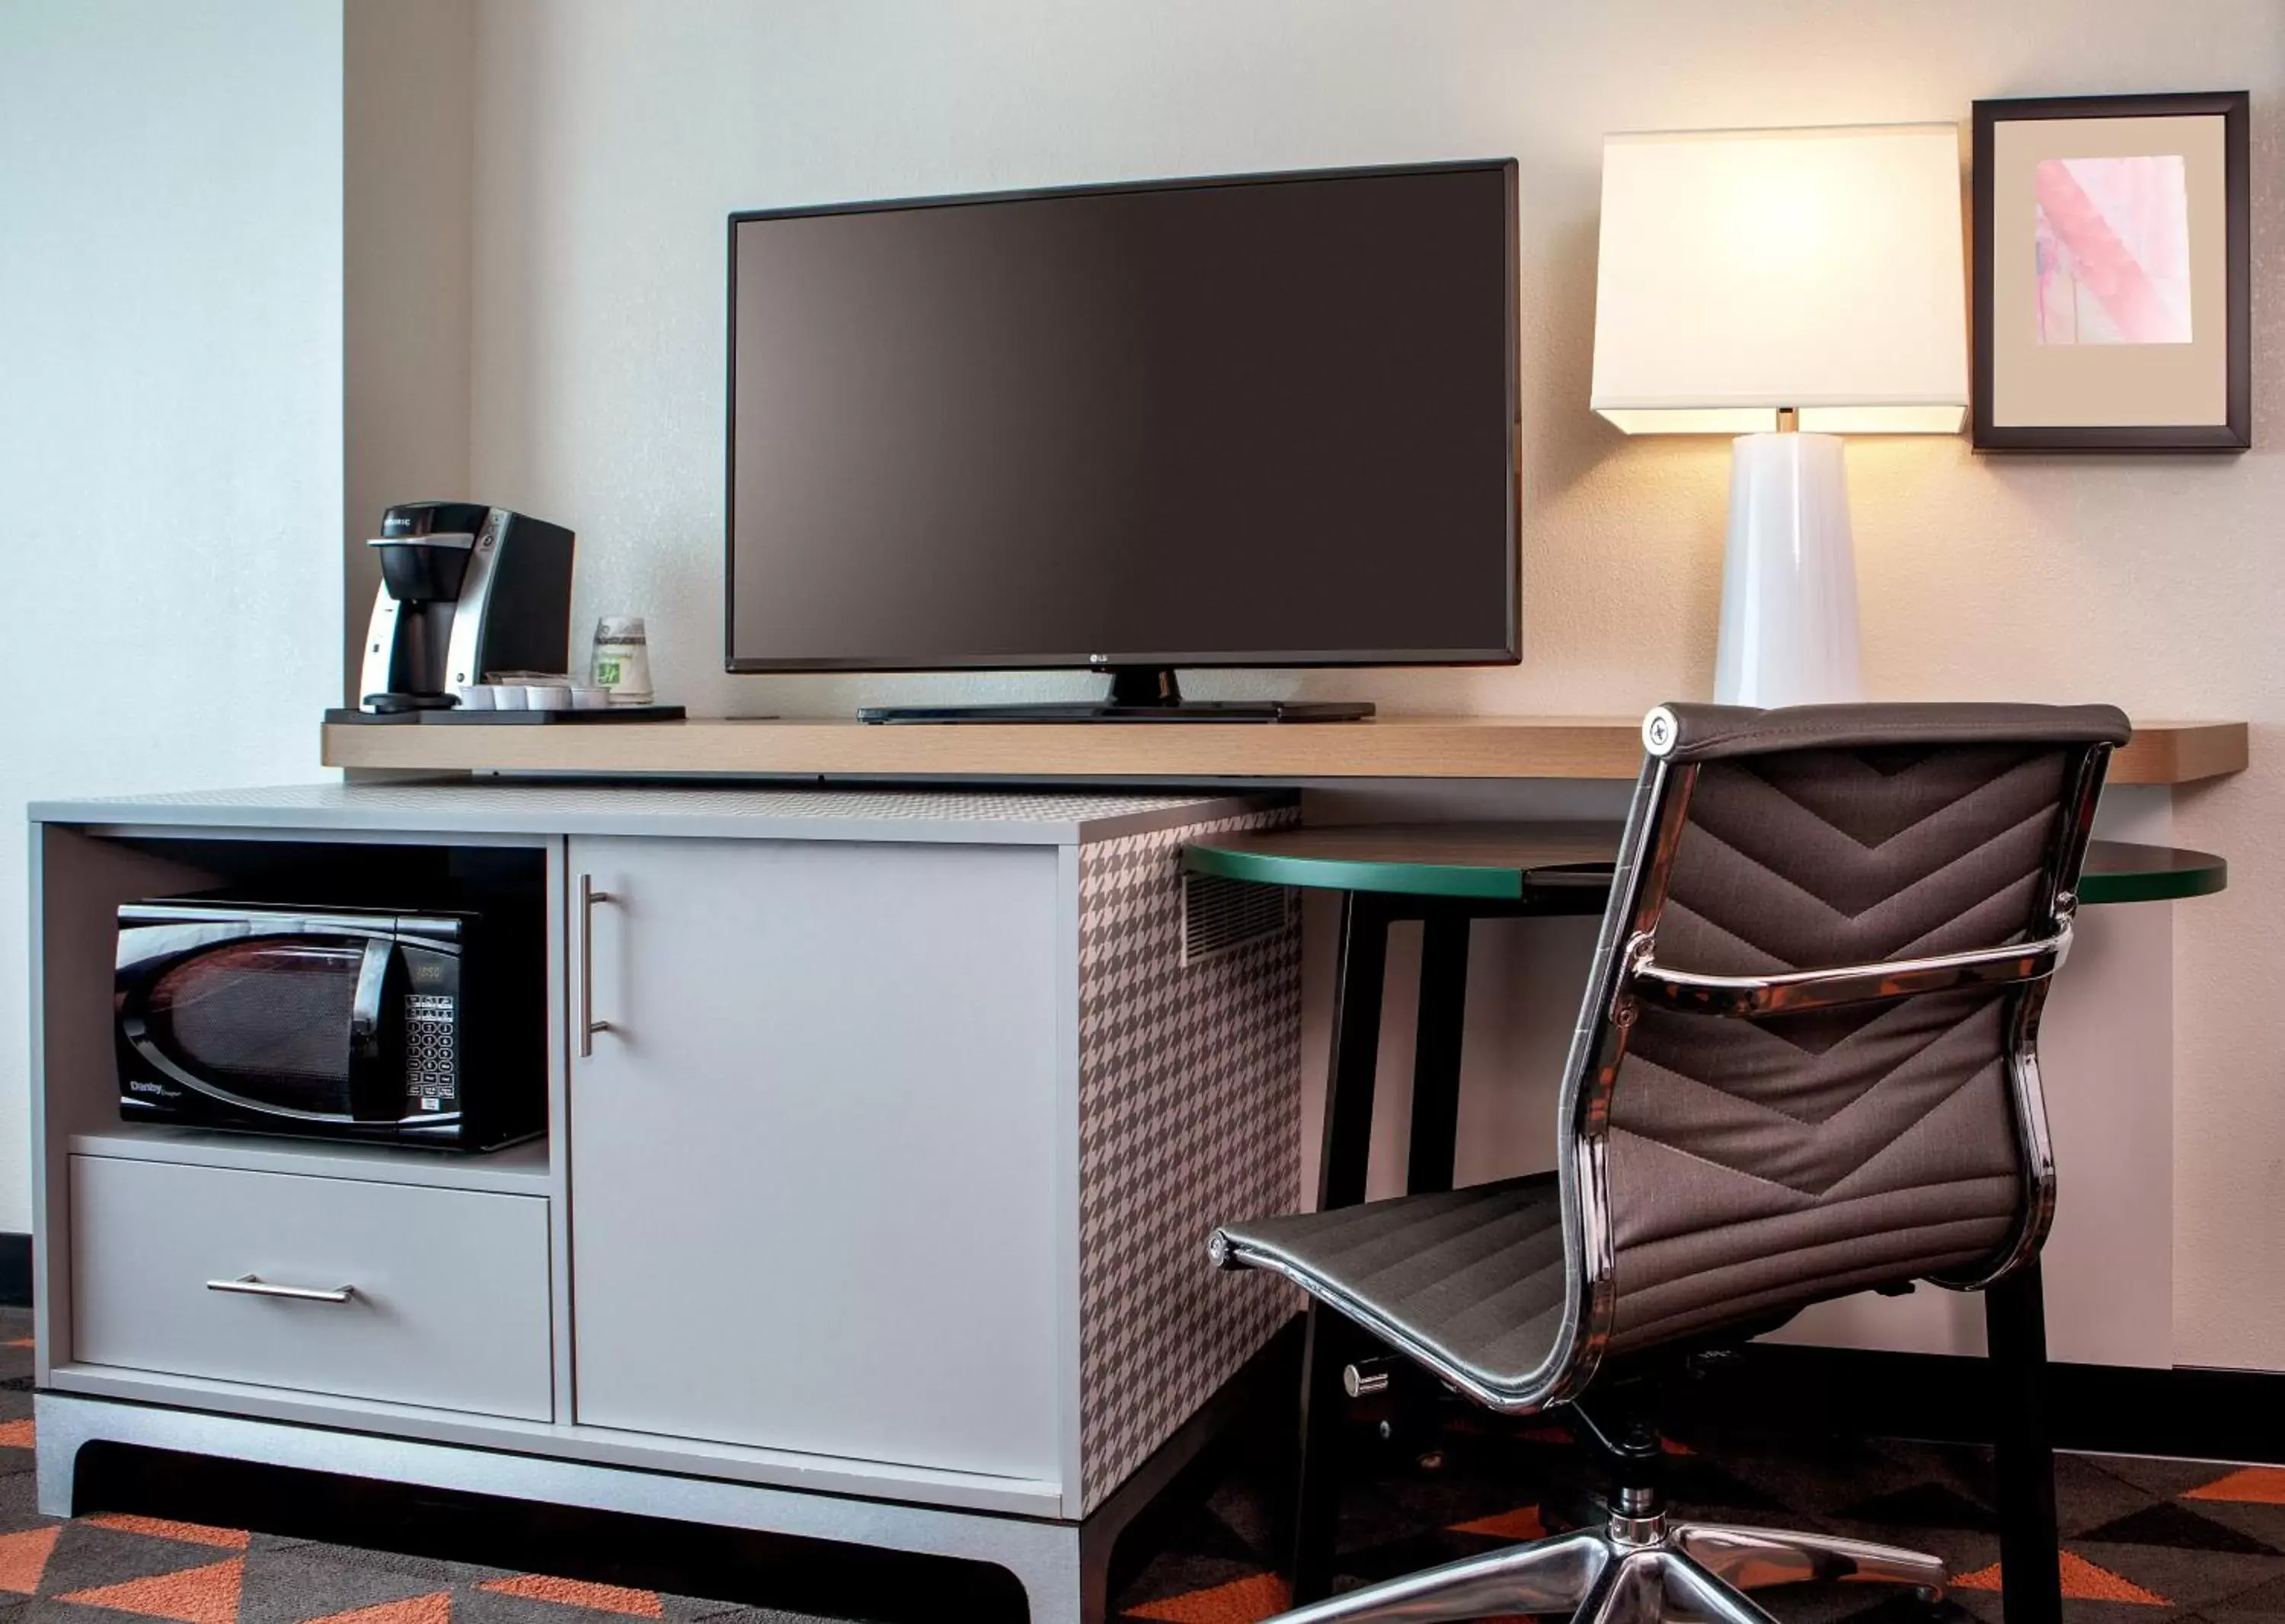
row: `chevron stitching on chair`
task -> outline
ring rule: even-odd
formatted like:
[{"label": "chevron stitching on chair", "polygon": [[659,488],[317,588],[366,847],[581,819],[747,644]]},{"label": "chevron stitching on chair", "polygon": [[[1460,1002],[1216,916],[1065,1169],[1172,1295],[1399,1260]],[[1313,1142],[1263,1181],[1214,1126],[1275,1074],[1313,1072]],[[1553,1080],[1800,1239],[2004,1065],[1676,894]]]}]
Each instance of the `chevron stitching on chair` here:
[{"label": "chevron stitching on chair", "polygon": [[[1969,1068],[1964,1076],[1959,1067],[1925,1068],[1907,1078],[1901,1067],[1864,1082],[1842,1076],[1855,1095],[1823,1119],[1805,1119],[1741,1098],[1701,1078],[1635,1061],[1628,1071],[1642,1099],[1620,1126],[1696,1159],[1813,1198],[1838,1187],[1914,1131],[1956,1094],[1974,1086],[1998,1092],[2005,1082],[1997,1063],[1987,1051],[1965,1056]],[[1965,1023],[1943,1034],[1949,1039],[1963,1030]]]},{"label": "chevron stitching on chair", "polygon": [[2061,760],[2052,750],[2011,745],[1950,747],[1922,751],[1913,767],[1903,773],[1882,773],[1872,765],[1866,752],[1792,751],[1737,760],[1735,767],[1794,803],[1804,812],[1872,849],[1940,816],[1973,817],[1981,810],[1978,803],[2003,794],[2020,775],[2036,781],[2049,763]]},{"label": "chevron stitching on chair", "polygon": [[[2018,881],[2033,881],[2041,871],[2053,821],[2052,812],[2026,819],[1973,849],[1952,855],[1939,867],[1886,890],[1874,901],[1852,909],[1814,890],[1801,881],[1772,870],[1701,827],[1692,830],[1692,841],[1705,859],[1729,866],[1754,865],[1762,868],[1768,884],[1791,893],[1795,906],[1811,916],[1802,920],[1703,920],[1708,928],[1722,930],[1746,946],[1781,963],[1792,956],[1786,947],[1751,939],[1745,932],[1752,924],[1777,924],[1797,930],[1819,927],[1860,942],[1863,957],[1879,958],[1908,950],[1930,927],[1913,931],[1896,922],[1931,905],[1929,900],[1953,884],[1951,871],[1978,861],[1996,867],[2003,861]],[[1936,920],[1935,930],[1952,922],[1955,915]],[[1989,900],[1989,887],[1979,888],[1980,899]]]},{"label": "chevron stitching on chair", "polygon": [[[1751,1304],[1779,1308],[1875,1280],[1964,1267],[2002,1243],[2022,1199],[2004,1052],[2006,991],[1969,991],[1751,1023],[1646,1008],[1639,1013],[1612,1098],[1611,1195],[1618,1248],[1616,1347],[1657,1339]],[[2046,903],[2039,885],[2067,785],[2064,751],[1981,745],[1898,751],[1793,751],[1706,764],[1697,778],[1657,934],[1661,961],[1707,974],[1751,974],[1890,959],[2021,940]]]},{"label": "chevron stitching on chair", "polygon": [[[1753,1027],[1718,1029],[1700,1044],[1685,1047],[1675,1041],[1681,1021],[1651,1022],[1632,1057],[1653,1068],[1695,1080],[1772,1116],[1814,1128],[1859,1102],[1865,1091],[1892,1076],[1914,1076],[1936,1069],[1964,1079],[1977,1069],[1975,1055],[1960,1047],[1981,1040],[1960,1032],[1997,1004],[1992,993],[1970,992],[1946,1000],[1940,1007],[1879,1009],[1846,1028],[1825,1020],[1810,1030],[1783,1034]],[[1656,1094],[1638,1087],[1633,1105],[1657,1105]],[[1999,1040],[1994,1030],[1983,1052],[1986,1061]],[[1806,1028],[1806,1016],[1791,1018]]]}]

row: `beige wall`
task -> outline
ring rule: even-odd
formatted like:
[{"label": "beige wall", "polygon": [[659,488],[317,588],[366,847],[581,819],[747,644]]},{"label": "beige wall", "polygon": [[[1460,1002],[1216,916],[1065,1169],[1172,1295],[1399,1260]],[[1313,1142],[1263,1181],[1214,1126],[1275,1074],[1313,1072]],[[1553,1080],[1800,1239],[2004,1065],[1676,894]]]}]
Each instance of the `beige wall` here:
[{"label": "beige wall", "polygon": [[[1599,140],[1606,129],[1966,118],[1976,96],[2249,87],[2254,92],[2256,451],[2238,458],[1976,458],[1962,440],[1863,442],[1851,448],[1868,679],[1875,696],[2107,698],[2146,716],[2244,716],[2256,723],[2254,771],[2180,800],[2179,837],[2230,854],[2232,892],[2182,909],[2178,924],[2176,1357],[2285,1369],[2285,1040],[2270,1014],[2285,972],[2285,836],[2272,809],[2285,781],[2284,503],[2277,275],[2285,215],[2285,5],[2210,0],[1703,0],[1394,4],[1393,0],[1197,0],[1191,4],[636,4],[634,0],[476,0],[471,493],[575,525],[582,544],[579,613],[646,613],[659,689],[703,712],[844,712],[860,694],[976,694],[988,679],[726,679],[719,671],[724,214],[737,208],[1149,176],[1512,153],[1522,161],[1525,663],[1502,671],[1202,677],[1193,690],[1370,694],[1387,708],[1617,712],[1709,691],[1728,453],[1720,442],[1625,442],[1587,412]],[[1069,691],[1074,679],[998,679],[1001,689]]]},{"label": "beige wall", "polygon": [[474,102],[473,0],[358,0],[343,7],[342,251],[343,261],[344,579],[348,626],[342,689],[347,702],[356,702],[365,629],[381,573],[365,541],[378,533],[381,510],[390,504],[429,498],[455,500],[468,489]]}]

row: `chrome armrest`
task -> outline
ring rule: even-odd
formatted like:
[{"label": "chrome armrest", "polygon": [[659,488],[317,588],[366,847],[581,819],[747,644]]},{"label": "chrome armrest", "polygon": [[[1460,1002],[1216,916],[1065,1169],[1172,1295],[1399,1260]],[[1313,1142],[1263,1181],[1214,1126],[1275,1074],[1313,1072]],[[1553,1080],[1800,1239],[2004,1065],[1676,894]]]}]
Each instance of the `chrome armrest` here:
[{"label": "chrome armrest", "polygon": [[1639,935],[1629,945],[1621,995],[1688,1012],[1731,1016],[1760,1016],[1820,1009],[1974,986],[1998,985],[2041,979],[2053,974],[2068,955],[2072,927],[2067,917],[2054,935],[2037,941],[1910,960],[1755,976],[1716,976],[1669,969],[1654,962],[1652,939]]}]

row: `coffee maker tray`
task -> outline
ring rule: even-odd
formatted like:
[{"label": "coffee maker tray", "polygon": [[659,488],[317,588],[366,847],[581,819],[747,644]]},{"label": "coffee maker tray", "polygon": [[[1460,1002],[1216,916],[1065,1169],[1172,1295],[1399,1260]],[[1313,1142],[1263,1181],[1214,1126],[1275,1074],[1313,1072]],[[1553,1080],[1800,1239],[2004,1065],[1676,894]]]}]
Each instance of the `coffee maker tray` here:
[{"label": "coffee maker tray", "polygon": [[617,706],[601,710],[423,710],[379,714],[356,709],[328,709],[324,717],[327,723],[380,725],[506,726],[569,725],[679,721],[687,717],[683,705]]}]

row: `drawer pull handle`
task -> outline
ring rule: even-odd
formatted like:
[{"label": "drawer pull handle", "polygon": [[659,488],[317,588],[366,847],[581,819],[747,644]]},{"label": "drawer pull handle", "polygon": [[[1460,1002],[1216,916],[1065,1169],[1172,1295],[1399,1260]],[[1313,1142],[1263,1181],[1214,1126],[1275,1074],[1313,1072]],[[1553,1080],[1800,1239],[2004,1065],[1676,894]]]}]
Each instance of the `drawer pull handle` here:
[{"label": "drawer pull handle", "polygon": [[346,1284],[332,1289],[294,1286],[265,1282],[251,1275],[232,1279],[207,1281],[206,1286],[208,1291],[300,1301],[346,1304],[355,1296],[355,1287]]},{"label": "drawer pull handle", "polygon": [[580,1008],[578,1020],[578,1055],[583,1058],[593,1056],[594,1034],[614,1031],[610,1022],[594,1017],[593,978],[593,907],[619,900],[609,891],[595,889],[591,875],[582,874],[579,879],[579,972]]}]

